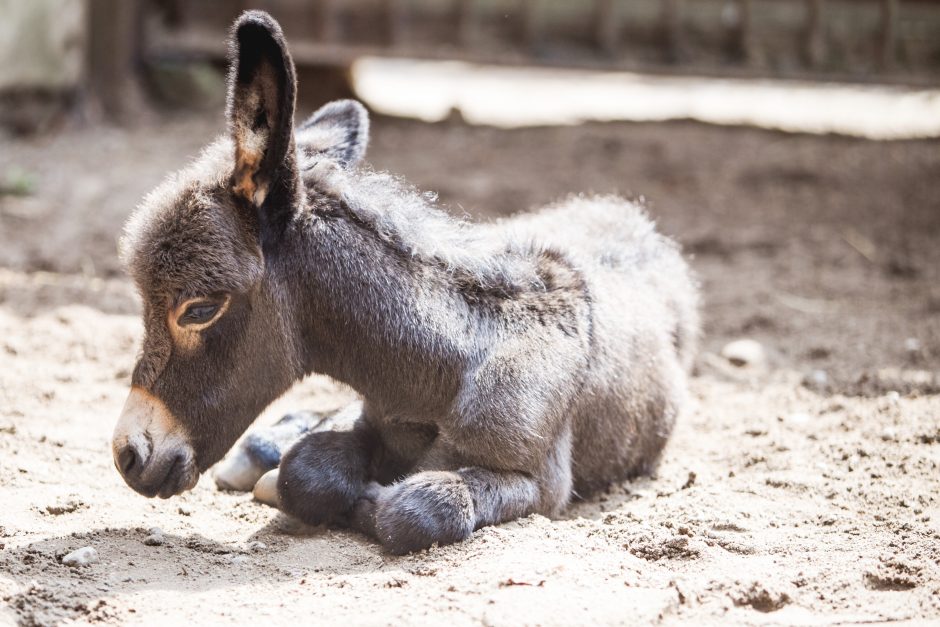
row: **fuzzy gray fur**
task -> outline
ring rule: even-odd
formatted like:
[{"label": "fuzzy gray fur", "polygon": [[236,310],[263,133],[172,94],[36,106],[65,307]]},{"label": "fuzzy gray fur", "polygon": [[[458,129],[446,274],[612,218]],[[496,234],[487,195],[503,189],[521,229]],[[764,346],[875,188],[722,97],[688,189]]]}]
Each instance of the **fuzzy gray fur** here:
[{"label": "fuzzy gray fur", "polygon": [[[293,119],[293,98],[277,102],[275,113],[238,110],[260,102],[251,94],[294,93],[269,81],[294,75],[281,30],[266,13],[248,12],[234,26],[268,34],[273,52],[245,70],[235,45],[230,108],[232,136],[218,140],[199,160],[149,196],[127,226],[122,253],[145,301],[146,340],[133,382],[163,400],[188,435],[203,470],[219,459],[264,407],[305,374],[322,372],[354,387],[364,399],[362,411],[351,432],[309,433],[283,456],[277,485],[282,508],[308,522],[353,525],[397,554],[464,539],[477,528],[536,512],[550,516],[559,513],[571,499],[654,467],[680,410],[699,332],[697,286],[675,243],[657,233],[642,207],[617,197],[574,197],[544,210],[485,225],[455,220],[436,207],[432,199],[391,176],[358,167],[367,139],[367,118],[360,104],[349,101],[328,105],[284,141],[266,144],[261,162],[247,160],[245,146],[261,137],[281,138]],[[202,333],[200,347],[187,353],[177,350],[167,329],[168,312],[183,299],[221,293],[232,297],[227,313]],[[248,119],[256,120],[249,140],[238,135]],[[257,187],[271,190],[266,197],[244,193]]]}]

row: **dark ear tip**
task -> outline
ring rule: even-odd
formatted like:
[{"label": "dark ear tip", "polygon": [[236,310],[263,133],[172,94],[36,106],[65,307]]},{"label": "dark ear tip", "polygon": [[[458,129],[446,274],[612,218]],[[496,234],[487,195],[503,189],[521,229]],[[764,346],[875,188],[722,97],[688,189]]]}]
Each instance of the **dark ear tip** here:
[{"label": "dark ear tip", "polygon": [[250,33],[262,31],[275,39],[279,40],[283,39],[283,34],[279,23],[268,13],[261,10],[249,10],[242,13],[236,20],[233,26],[233,31],[240,40]]}]

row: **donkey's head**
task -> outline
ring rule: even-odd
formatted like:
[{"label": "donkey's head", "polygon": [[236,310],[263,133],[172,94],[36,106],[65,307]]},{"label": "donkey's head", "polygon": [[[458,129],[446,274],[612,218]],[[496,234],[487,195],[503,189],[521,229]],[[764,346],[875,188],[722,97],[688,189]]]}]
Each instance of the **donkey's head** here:
[{"label": "donkey's head", "polygon": [[114,433],[112,447],[116,466],[130,486],[145,496],[168,497],[194,487],[200,473],[219,460],[263,409],[304,372],[288,295],[276,270],[281,246],[295,216],[308,206],[297,162],[317,161],[345,168],[356,164],[363,154],[369,124],[363,107],[352,101],[332,103],[319,111],[295,135],[293,124],[295,100],[295,70],[278,24],[265,13],[252,11],[242,15],[233,28],[227,112],[229,133],[207,148],[195,164],[171,177],[147,197],[128,223],[122,245],[122,255],[144,301],[145,337],[142,352],[132,376],[132,388]]}]

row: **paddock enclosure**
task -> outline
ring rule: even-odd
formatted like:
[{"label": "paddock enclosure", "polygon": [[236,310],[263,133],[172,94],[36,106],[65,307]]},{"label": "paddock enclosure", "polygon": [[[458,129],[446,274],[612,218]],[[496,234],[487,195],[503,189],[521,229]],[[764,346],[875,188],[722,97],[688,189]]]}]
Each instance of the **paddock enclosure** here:
[{"label": "paddock enclosure", "polygon": [[[578,192],[643,195],[660,229],[680,242],[702,282],[705,337],[691,384],[692,398],[656,472],[575,504],[558,520],[533,517],[478,531],[465,543],[394,558],[354,532],[301,526],[245,495],[218,491],[208,475],[192,491],[171,500],[148,500],[130,491],[112,465],[109,443],[142,338],[140,300],[118,262],[116,243],[125,219],[141,197],[225,128],[220,104],[196,109],[164,97],[194,84],[212,101],[225,30],[245,2],[148,2],[121,18],[119,3],[92,2],[84,17],[93,28],[103,9],[112,36],[133,24],[140,36],[124,44],[136,61],[102,67],[93,46],[82,48],[90,65],[63,88],[0,90],[1,119],[24,119],[24,97],[67,100],[28,134],[17,124],[0,132],[0,624],[241,624],[245,623],[523,625],[620,624],[742,624],[753,625],[922,624],[940,619],[940,144],[936,137],[884,141],[692,122],[613,122],[505,128],[469,124],[457,113],[435,124],[375,114],[367,161],[438,194],[448,211],[482,220],[499,218]],[[322,74],[341,74],[360,55],[492,63],[710,76],[716,79],[755,77],[893,84],[888,94],[937,84],[938,4],[930,1],[550,2],[283,2],[260,3],[283,23],[297,62]],[[353,398],[351,391],[316,375],[299,384],[258,418],[268,424],[290,409],[336,409]],[[118,87],[127,72],[145,77],[124,118],[113,122],[108,104],[128,98]],[[61,559],[82,546],[96,550],[97,563],[71,568]],[[740,339],[760,349],[743,360],[732,344]],[[312,111],[316,94],[299,104],[299,117]],[[940,108],[936,90],[923,96]]]}]

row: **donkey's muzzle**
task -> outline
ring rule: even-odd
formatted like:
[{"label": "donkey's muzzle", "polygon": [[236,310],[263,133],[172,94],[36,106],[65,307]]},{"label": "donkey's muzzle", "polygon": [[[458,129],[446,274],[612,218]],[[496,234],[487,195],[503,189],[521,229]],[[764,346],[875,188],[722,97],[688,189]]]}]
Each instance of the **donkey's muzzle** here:
[{"label": "donkey's muzzle", "polygon": [[167,498],[194,487],[199,476],[195,461],[195,454],[185,435],[162,401],[145,390],[134,386],[127,400],[115,430],[112,442],[112,450],[116,467],[129,486],[144,496]]}]

